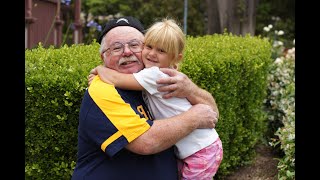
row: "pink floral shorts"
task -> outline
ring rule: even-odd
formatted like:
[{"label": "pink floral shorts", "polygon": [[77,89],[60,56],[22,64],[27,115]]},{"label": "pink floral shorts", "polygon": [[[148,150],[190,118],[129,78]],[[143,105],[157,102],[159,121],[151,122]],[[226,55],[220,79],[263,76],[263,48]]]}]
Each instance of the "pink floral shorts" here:
[{"label": "pink floral shorts", "polygon": [[214,143],[202,149],[190,156],[182,160],[178,159],[178,163],[179,175],[181,180],[212,180],[212,179],[218,170],[219,167],[223,158],[223,152],[222,143],[219,137]]}]

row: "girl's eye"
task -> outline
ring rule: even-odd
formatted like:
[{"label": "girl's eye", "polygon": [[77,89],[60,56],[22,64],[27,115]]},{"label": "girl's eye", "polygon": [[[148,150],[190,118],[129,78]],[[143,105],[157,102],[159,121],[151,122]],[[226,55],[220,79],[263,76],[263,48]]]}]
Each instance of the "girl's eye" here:
[{"label": "girl's eye", "polygon": [[152,46],[150,45],[146,45],[144,46],[148,49],[152,49]]},{"label": "girl's eye", "polygon": [[166,53],[166,51],[162,49],[158,49],[158,51],[162,53]]}]

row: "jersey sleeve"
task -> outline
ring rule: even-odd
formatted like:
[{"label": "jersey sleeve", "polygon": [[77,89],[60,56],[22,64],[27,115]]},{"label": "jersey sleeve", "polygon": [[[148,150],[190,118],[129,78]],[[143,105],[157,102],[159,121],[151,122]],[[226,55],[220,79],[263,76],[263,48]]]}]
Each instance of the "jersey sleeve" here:
[{"label": "jersey sleeve", "polygon": [[[132,141],[148,130],[151,126],[153,122],[147,116],[142,118],[132,107],[129,103],[125,102],[114,86],[103,82],[97,76],[92,82],[88,90],[89,94],[92,99],[92,105],[86,116],[87,120],[86,125],[88,135],[93,141],[102,147],[100,148],[110,156],[114,155]],[[144,111],[142,107],[137,106],[137,109],[142,112]]]},{"label": "jersey sleeve", "polygon": [[151,68],[146,68],[142,70],[137,73],[133,73],[133,74],[135,78],[142,87],[152,95],[159,94],[159,92],[157,89],[158,85],[159,86],[156,82],[156,80],[157,80],[164,77],[168,77],[169,76],[161,71],[160,71],[159,67],[149,67]]}]

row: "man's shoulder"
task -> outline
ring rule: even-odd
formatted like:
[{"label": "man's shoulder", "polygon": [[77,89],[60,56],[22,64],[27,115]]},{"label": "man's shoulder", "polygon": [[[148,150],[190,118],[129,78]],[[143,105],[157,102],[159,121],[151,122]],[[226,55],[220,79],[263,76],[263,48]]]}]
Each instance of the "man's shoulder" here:
[{"label": "man's shoulder", "polygon": [[103,95],[103,96],[107,93],[108,95],[111,91],[112,92],[116,91],[115,86],[104,82],[98,77],[98,76],[94,78],[91,83],[89,87],[88,86],[88,91],[91,96],[93,94],[99,96]]},{"label": "man's shoulder", "polygon": [[109,100],[113,101],[121,99],[136,99],[137,102],[139,98],[142,98],[142,91],[128,90],[121,89],[116,87],[115,86],[104,82],[99,78],[94,78],[89,87],[88,90],[89,95],[94,99],[102,99]]}]

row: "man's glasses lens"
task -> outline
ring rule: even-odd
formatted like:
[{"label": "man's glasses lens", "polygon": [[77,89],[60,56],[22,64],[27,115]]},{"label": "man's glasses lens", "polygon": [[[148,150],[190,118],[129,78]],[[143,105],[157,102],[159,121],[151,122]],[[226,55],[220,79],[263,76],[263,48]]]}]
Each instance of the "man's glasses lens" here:
[{"label": "man's glasses lens", "polygon": [[111,45],[110,48],[107,49],[107,52],[108,50],[110,54],[115,56],[120,55],[124,52],[125,44],[128,44],[129,49],[133,52],[136,53],[141,52],[142,50],[143,43],[141,41],[137,40],[133,40],[124,44],[119,42],[117,42]]}]

